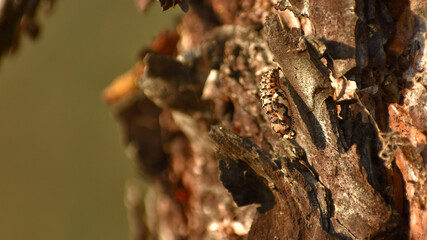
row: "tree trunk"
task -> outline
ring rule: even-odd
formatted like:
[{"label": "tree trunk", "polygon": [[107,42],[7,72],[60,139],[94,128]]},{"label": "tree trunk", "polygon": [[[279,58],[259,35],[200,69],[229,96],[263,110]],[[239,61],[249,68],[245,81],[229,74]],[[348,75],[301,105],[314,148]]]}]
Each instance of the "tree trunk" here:
[{"label": "tree trunk", "polygon": [[[153,184],[144,196],[139,195],[137,188],[129,186],[126,198],[135,239],[427,239],[426,176],[427,90],[425,37],[427,4],[421,0],[405,1],[333,1],[329,0],[281,1],[277,4],[267,0],[237,1],[179,1],[160,1],[164,10],[178,3],[185,12],[175,31],[161,33],[141,55],[141,59],[132,70],[118,78],[104,93],[104,100],[110,104],[123,128],[127,148],[137,162],[143,174],[149,176]],[[140,6],[146,7],[148,1],[140,0]],[[295,130],[295,138],[289,134]]]}]

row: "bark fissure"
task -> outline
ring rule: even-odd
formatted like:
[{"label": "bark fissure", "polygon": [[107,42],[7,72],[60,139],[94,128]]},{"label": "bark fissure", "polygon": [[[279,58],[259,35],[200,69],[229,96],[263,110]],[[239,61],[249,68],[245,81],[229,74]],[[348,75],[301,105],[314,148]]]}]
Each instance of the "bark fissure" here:
[{"label": "bark fissure", "polygon": [[[159,126],[167,136],[185,136],[186,141],[180,140],[191,153],[186,160],[169,152],[165,155],[171,167],[166,167],[156,180],[166,184],[165,189],[173,193],[185,191],[186,199],[173,194],[160,200],[179,202],[183,207],[181,213],[188,222],[198,220],[200,229],[181,221],[181,232],[167,219],[159,220],[171,231],[178,232],[181,238],[195,239],[215,237],[259,239],[368,239],[421,237],[424,233],[417,224],[423,219],[423,200],[426,193],[421,179],[425,179],[425,124],[418,120],[425,114],[424,105],[412,100],[425,98],[425,77],[419,66],[420,61],[426,62],[424,45],[415,44],[420,38],[421,22],[414,24],[415,12],[421,14],[418,0],[402,3],[395,1],[279,1],[275,9],[269,1],[255,0],[242,2],[223,1],[198,3],[196,11],[189,0],[189,10],[179,25],[180,42],[172,41],[177,47],[178,56],[174,58],[159,57],[164,53],[155,49],[142,60],[146,72],[138,79],[138,85],[148,99],[171,116]],[[260,79],[265,72],[276,67],[281,67],[280,83],[288,103],[279,100],[292,114],[292,125],[297,133],[295,139],[287,140],[279,137],[270,127],[269,118],[264,115],[258,89]],[[205,5],[213,8],[214,19],[199,14]],[[162,137],[163,144],[178,145],[174,137]],[[177,161],[184,161],[186,170],[179,169]],[[179,184],[168,179],[182,179]],[[161,70],[154,75],[156,64]],[[418,213],[410,213],[409,209],[417,209]],[[233,200],[240,208],[232,205]]]}]

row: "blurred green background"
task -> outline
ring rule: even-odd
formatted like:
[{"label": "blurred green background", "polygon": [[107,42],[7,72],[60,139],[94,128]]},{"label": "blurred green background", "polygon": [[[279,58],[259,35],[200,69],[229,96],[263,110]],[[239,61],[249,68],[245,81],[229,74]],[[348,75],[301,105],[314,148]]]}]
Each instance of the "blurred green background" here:
[{"label": "blurred green background", "polygon": [[105,104],[101,101],[100,93],[115,77],[126,71],[134,65],[138,51],[152,40],[158,31],[173,28],[180,12],[179,8],[162,12],[158,2],[154,2],[146,14],[139,13],[132,0],[119,1],[115,0],[57,0],[51,13],[46,16],[40,10],[38,17],[42,32],[35,42],[24,36],[17,54],[1,59],[0,71],[0,239],[66,240],[85,239],[128,239],[128,224],[123,201],[125,181],[130,178],[138,178],[132,161],[125,156],[121,142],[120,130]]}]

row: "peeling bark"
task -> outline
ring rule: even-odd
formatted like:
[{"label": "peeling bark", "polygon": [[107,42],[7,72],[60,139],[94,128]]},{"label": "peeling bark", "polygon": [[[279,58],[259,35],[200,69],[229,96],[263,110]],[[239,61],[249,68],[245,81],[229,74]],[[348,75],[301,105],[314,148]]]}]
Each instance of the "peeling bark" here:
[{"label": "peeling bark", "polygon": [[[176,35],[161,35],[165,47],[151,46],[142,54],[140,61],[126,78],[128,83],[115,94],[104,95],[124,127],[126,139],[142,169],[154,182],[151,194],[147,195],[146,216],[137,219],[147,238],[162,239],[426,239],[426,209],[426,95],[425,4],[421,1],[287,1],[273,2],[260,0],[246,1],[188,1],[189,9],[177,26]],[[282,70],[281,82],[288,98],[297,137],[293,140],[282,139],[274,133],[261,107],[258,84],[263,73],[278,65]]]}]

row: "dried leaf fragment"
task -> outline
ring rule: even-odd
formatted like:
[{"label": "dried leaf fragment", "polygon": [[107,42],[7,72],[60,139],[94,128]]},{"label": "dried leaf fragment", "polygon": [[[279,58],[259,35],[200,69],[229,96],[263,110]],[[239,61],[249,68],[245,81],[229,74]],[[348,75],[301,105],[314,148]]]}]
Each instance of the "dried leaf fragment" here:
[{"label": "dried leaf fragment", "polygon": [[334,90],[334,99],[336,102],[340,102],[348,100],[352,100],[355,99],[356,89],[357,91],[357,85],[355,81],[347,80],[344,76],[339,78],[335,78],[332,73],[331,71],[329,77],[331,81],[331,85]]}]

